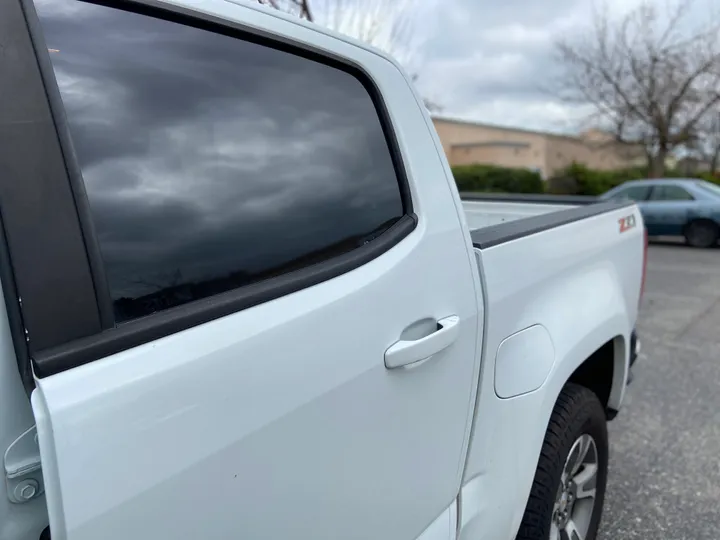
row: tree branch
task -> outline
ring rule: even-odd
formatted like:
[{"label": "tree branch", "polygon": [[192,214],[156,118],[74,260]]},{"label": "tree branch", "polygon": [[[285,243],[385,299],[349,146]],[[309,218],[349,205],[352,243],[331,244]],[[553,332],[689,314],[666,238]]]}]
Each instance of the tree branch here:
[{"label": "tree branch", "polygon": [[591,107],[600,121],[614,125],[616,140],[641,142],[649,152],[649,162],[657,167],[658,161],[678,147],[689,144],[703,119],[720,105],[720,23],[716,20],[693,28],[687,25],[694,0],[676,0],[665,17],[648,1],[619,19],[610,19],[607,9],[596,13],[589,32],[582,33],[584,37],[557,41],[558,64],[562,68],[559,95]]}]

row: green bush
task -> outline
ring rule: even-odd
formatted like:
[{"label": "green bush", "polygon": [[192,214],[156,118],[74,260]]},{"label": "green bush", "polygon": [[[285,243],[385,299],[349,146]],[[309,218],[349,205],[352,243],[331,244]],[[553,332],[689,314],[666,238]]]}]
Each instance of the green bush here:
[{"label": "green bush", "polygon": [[544,193],[544,183],[539,173],[524,169],[499,167],[488,165],[453,166],[452,170],[459,191],[490,192],[521,193]]},{"label": "green bush", "polygon": [[549,178],[546,185],[546,190],[548,194],[565,195],[578,194],[578,181],[572,176],[564,174],[560,174],[560,175]]},{"label": "green bush", "polygon": [[[575,163],[567,168],[560,174],[548,181],[548,192],[562,194],[598,195],[618,185],[630,180],[644,179],[648,177],[646,168],[640,168],[604,171],[590,169],[580,164]],[[688,175],[679,170],[667,169],[663,176],[667,178],[679,178],[688,177]],[[713,175],[709,173],[701,173],[696,176],[711,182],[720,185],[720,175]]]},{"label": "green bush", "polygon": [[[490,165],[476,165],[456,166],[452,169],[459,191],[518,193],[543,193],[592,196],[599,195],[627,181],[647,178],[647,169],[641,167],[617,170],[595,170],[578,163],[574,163],[545,183],[538,173],[525,169],[499,167]],[[720,186],[720,174],[702,173],[697,176]],[[667,169],[664,176],[668,178],[688,176],[679,171]]]},{"label": "green bush", "polygon": [[700,174],[700,178],[709,182],[713,183],[717,185],[720,185],[720,174],[716,173],[717,174],[713,174],[709,172],[705,172]]},{"label": "green bush", "polygon": [[601,194],[618,185],[630,180],[646,178],[647,176],[643,168],[607,171],[590,169],[582,164],[573,163],[558,175],[548,180],[548,191],[557,194],[571,194],[592,196]]}]

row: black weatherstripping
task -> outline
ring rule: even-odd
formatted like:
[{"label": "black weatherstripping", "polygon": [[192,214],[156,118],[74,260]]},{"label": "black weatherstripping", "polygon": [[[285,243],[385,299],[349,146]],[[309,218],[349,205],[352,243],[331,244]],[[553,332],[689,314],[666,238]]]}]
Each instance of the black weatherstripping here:
[{"label": "black weatherstripping", "polygon": [[98,303],[98,311],[102,328],[109,328],[114,325],[111,302],[109,298],[106,275],[95,230],[92,226],[87,196],[76,154],[74,150],[60,93],[53,71],[45,41],[39,23],[33,2],[29,0],[23,0],[28,30],[35,48],[36,56],[48,101],[57,132],[59,141],[84,238],[91,273]]},{"label": "black weatherstripping", "polygon": [[365,264],[396,245],[416,228],[417,219],[414,215],[404,217],[378,238],[359,248],[331,260],[243,288],[237,289],[190,304],[186,304],[151,316],[126,323],[110,330],[83,340],[78,340],[58,348],[44,351],[34,357],[35,374],[39,377],[45,377],[122,351],[271,300],[328,280]]},{"label": "black weatherstripping", "polygon": [[582,205],[593,204],[601,200],[597,197],[593,196],[569,195],[535,194],[497,193],[473,192],[461,192],[460,194],[462,199],[471,201],[475,200],[484,201],[532,203],[543,204],[574,205],[578,206]]},{"label": "black weatherstripping", "polygon": [[472,242],[476,248],[485,249],[530,235],[592,217],[614,211],[619,209],[633,206],[635,203],[631,201],[614,202],[610,201],[558,211],[507,222],[471,231]]},{"label": "black weatherstripping", "polygon": [[[0,130],[0,204],[9,261],[3,261],[3,282],[5,294],[21,305],[23,334],[17,335],[18,323],[13,318],[14,308],[9,306],[15,348],[26,347],[30,355],[42,349],[58,345],[69,340],[87,336],[101,329],[95,293],[89,269],[86,249],[55,125],[53,120],[20,0],[3,0],[0,4]],[[29,373],[27,367],[20,372]]]},{"label": "black weatherstripping", "polygon": [[25,330],[22,318],[20,297],[17,293],[17,288],[11,265],[4,224],[0,215],[0,280],[2,284],[4,302],[8,317],[8,322],[13,342],[17,365],[26,391],[29,395],[34,387],[34,380],[32,374],[27,345],[25,338]]}]

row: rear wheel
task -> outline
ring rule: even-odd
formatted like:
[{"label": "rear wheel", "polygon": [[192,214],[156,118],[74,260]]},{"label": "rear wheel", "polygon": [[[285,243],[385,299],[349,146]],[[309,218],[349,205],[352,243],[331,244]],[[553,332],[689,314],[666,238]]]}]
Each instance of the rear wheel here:
[{"label": "rear wheel", "polygon": [[563,390],[554,408],[543,445],[529,499],[517,538],[519,540],[595,540],[602,512],[607,477],[608,449],[606,418],[602,405],[594,393],[583,387],[570,383]]},{"label": "rear wheel", "polygon": [[693,247],[704,248],[708,248],[713,246],[717,243],[720,232],[717,225],[711,221],[698,220],[690,223],[686,226],[684,234],[687,244]]}]

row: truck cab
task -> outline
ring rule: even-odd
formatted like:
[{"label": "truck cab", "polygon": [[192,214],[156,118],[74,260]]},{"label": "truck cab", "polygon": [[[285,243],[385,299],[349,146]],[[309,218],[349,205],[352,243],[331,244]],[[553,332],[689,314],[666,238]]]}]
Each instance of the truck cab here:
[{"label": "truck cab", "polygon": [[407,75],[393,59],[375,49],[258,5],[225,0],[157,1],[5,0],[0,9],[0,217],[0,279],[5,306],[0,312],[0,425],[7,494],[0,498],[0,537],[4,540],[74,540],[278,538],[428,540],[593,537],[599,525],[607,471],[607,421],[622,405],[643,274],[643,221],[632,202],[611,202],[578,206],[529,203],[486,209],[460,196],[428,114]]}]

